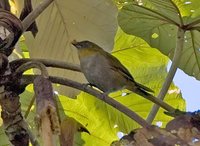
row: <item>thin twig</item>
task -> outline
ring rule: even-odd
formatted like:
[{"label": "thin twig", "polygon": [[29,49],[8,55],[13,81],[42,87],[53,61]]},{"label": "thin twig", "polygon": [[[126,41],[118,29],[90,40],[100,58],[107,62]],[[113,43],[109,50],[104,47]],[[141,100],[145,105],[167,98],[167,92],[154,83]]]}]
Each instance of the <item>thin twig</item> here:
[{"label": "thin twig", "polygon": [[40,146],[39,142],[38,142],[36,137],[32,132],[27,123],[26,122],[27,126],[27,129],[26,127],[27,132],[29,135],[29,136],[32,146]]},{"label": "thin twig", "polygon": [[26,111],[24,115],[25,120],[28,116],[30,112],[31,108],[34,103],[35,99],[35,95],[34,95],[31,100],[27,110]]},{"label": "thin twig", "polygon": [[[175,51],[171,66],[168,74],[164,83],[160,92],[158,96],[159,99],[163,100],[172,82],[176,72],[177,68],[178,67],[181,56],[182,51],[184,43],[184,35],[185,31],[183,29],[179,28],[177,34],[177,39]],[[153,123],[152,122],[156,115],[159,109],[159,106],[158,105],[154,105],[151,111],[148,116],[146,121],[149,123]]]},{"label": "thin twig", "polygon": [[[59,112],[59,106],[57,101],[58,95],[54,93],[54,96],[53,97],[55,105],[58,118],[59,123],[61,126],[61,116]],[[60,145],[63,146],[61,145],[62,143],[62,135],[61,137],[62,133],[61,131],[61,134],[58,136]],[[62,132],[62,129],[61,130]]]},{"label": "thin twig", "polygon": [[23,28],[23,31],[26,31],[30,25],[34,22],[37,17],[50,5],[54,0],[46,0],[42,1],[29,15],[22,21]]},{"label": "thin twig", "polygon": [[[26,129],[29,135],[31,143],[33,146],[40,146],[39,142],[38,142],[36,137],[32,132],[27,123],[26,122],[27,126],[27,129]],[[28,108],[26,112],[25,113],[24,118],[26,119],[27,118],[29,113],[30,113],[31,108],[35,100],[35,94],[32,98]]]},{"label": "thin twig", "polygon": [[28,62],[33,61],[41,62],[43,64],[47,67],[54,67],[58,68],[67,69],[74,71],[80,72],[80,67],[81,66],[70,63],[66,63],[61,61],[54,60],[44,59],[38,59],[30,58],[32,59],[26,58],[21,58],[23,59],[18,59],[11,62],[10,63],[11,68],[15,70],[18,67],[24,63]]},{"label": "thin twig", "polygon": [[[59,68],[68,69],[75,71],[80,71],[80,67],[79,65],[75,65],[68,63],[66,63],[58,61],[51,60],[45,59],[20,59],[15,61],[14,61],[10,63],[11,68],[15,70],[14,68],[18,67],[17,66],[29,61],[38,61],[42,63],[47,67],[55,67]],[[155,97],[150,95],[148,96],[144,94],[140,94],[140,95],[149,100],[157,104],[166,110],[170,112],[174,112],[175,110],[174,108],[161,100],[160,100]]]},{"label": "thin twig", "polygon": [[[134,112],[125,106],[118,102],[106,95],[88,86],[87,87],[84,85],[74,81],[64,78],[59,77],[49,76],[49,79],[54,83],[56,83],[67,86],[81,90],[90,94],[105,102],[123,113],[135,121],[143,127],[147,127],[150,126],[147,122]],[[33,82],[34,78],[38,75],[24,75],[23,74],[21,83],[27,85]]]},{"label": "thin twig", "polygon": [[170,105],[164,102],[160,99],[157,98],[152,95],[151,94],[147,95],[141,92],[137,92],[139,93],[135,93],[143,97],[148,100],[153,102],[154,104],[159,106],[166,110],[167,111],[171,113],[177,112],[175,111],[177,110]]}]

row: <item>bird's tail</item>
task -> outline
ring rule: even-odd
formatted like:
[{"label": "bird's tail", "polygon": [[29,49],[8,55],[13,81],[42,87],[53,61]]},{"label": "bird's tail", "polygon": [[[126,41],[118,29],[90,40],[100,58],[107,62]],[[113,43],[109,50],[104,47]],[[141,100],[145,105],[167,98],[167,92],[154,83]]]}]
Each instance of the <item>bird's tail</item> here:
[{"label": "bird's tail", "polygon": [[151,89],[139,83],[135,82],[136,83],[136,87],[137,85],[139,89],[146,92],[150,92],[154,93],[155,92]]},{"label": "bird's tail", "polygon": [[149,88],[138,83],[135,83],[137,84],[130,87],[130,85],[127,89],[147,99],[148,100],[149,100],[158,105],[164,109],[168,111],[173,112],[175,111],[175,109],[161,100],[153,96],[152,94],[148,93],[149,92],[147,91],[152,92],[154,91],[150,89]]}]

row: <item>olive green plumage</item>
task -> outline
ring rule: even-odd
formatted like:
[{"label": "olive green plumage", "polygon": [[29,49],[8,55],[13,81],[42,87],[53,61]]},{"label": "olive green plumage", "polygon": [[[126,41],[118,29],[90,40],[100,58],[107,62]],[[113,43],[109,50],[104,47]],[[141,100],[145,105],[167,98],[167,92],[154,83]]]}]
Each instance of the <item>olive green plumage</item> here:
[{"label": "olive green plumage", "polygon": [[84,74],[86,78],[91,85],[95,86],[101,90],[106,93],[110,93],[121,89],[127,89],[131,91],[135,92],[141,95],[140,93],[148,95],[149,93],[147,92],[153,92],[152,90],[147,87],[136,82],[130,73],[126,68],[118,59],[102,49],[102,48],[95,44],[89,41],[75,42],[75,41],[71,43],[78,49],[78,53],[80,61],[81,70]]}]

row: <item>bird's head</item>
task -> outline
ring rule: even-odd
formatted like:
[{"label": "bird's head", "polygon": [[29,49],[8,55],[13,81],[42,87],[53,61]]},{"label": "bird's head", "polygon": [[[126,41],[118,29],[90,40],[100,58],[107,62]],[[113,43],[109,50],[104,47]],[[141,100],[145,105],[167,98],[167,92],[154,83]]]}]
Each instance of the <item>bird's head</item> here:
[{"label": "bird's head", "polygon": [[74,46],[78,49],[86,49],[95,48],[99,48],[99,46],[98,46],[92,42],[88,41],[84,41],[78,42],[75,40],[73,41],[72,42],[73,47]]}]

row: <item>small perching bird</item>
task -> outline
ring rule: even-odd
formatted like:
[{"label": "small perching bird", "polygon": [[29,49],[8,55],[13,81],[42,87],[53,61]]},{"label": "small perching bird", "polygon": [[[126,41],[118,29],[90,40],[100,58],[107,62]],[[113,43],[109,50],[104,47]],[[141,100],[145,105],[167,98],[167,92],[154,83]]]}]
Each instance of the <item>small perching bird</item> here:
[{"label": "small perching bird", "polygon": [[88,81],[91,85],[96,87],[102,91],[106,94],[123,89],[127,89],[152,101],[158,104],[168,111],[171,110],[169,111],[175,110],[162,101],[156,98],[149,93],[147,92],[153,92],[153,90],[152,90],[147,87],[136,82],[130,73],[126,68],[118,59],[102,49],[101,47],[89,41],[83,41],[79,42],[73,41],[72,43],[78,50],[78,55],[79,55],[81,71],[82,71]]},{"label": "small perching bird", "polygon": [[78,50],[79,57],[80,61],[81,70],[90,84],[98,88],[104,92],[109,94],[109,93],[122,89],[127,89],[134,92],[142,92],[146,94],[149,94],[145,91],[152,92],[154,92],[152,90],[134,81],[134,80],[129,71],[121,63],[118,59],[107,52],[95,44],[91,42],[87,41],[83,41],[81,42],[73,42],[73,44]]}]

